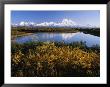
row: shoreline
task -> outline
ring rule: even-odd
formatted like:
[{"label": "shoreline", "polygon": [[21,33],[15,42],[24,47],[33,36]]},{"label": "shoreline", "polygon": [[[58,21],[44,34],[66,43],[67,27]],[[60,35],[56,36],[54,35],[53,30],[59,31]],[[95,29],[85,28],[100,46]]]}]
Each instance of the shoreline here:
[{"label": "shoreline", "polygon": [[11,35],[11,40],[14,40],[15,38],[25,36],[33,34],[34,33],[24,33],[26,34],[15,35]]}]

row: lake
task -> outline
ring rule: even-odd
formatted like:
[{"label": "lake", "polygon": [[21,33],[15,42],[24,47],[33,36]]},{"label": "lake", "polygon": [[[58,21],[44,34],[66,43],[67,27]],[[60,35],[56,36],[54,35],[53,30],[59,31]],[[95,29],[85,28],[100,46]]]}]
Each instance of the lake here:
[{"label": "lake", "polygon": [[89,48],[90,47],[94,45],[99,45],[100,47],[100,37],[88,34],[84,34],[83,32],[71,33],[50,33],[44,32],[46,33],[35,33],[30,35],[19,37],[17,37],[14,41],[18,43],[23,43],[31,41],[42,41],[40,42],[49,41],[53,41],[62,42],[62,41],[66,43],[76,42],[80,42],[81,41],[86,42],[86,44]]}]

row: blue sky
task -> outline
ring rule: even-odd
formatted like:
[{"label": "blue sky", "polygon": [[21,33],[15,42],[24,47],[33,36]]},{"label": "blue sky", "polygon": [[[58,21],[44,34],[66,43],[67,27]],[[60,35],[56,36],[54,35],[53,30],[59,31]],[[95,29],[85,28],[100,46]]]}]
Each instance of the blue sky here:
[{"label": "blue sky", "polygon": [[95,26],[99,26],[100,24],[100,11],[96,10],[82,10],[80,11],[76,10],[76,11],[74,10],[72,11],[12,11],[11,14],[11,23],[14,24],[19,24],[21,21],[30,22],[40,23],[45,22],[60,22],[64,19],[69,19],[73,21],[78,24],[85,25],[89,24]]}]

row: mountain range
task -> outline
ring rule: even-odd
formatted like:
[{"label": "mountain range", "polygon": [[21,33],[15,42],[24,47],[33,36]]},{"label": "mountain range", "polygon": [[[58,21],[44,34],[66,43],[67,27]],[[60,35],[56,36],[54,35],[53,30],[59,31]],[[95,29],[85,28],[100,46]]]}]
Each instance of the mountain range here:
[{"label": "mountain range", "polygon": [[78,24],[72,20],[68,19],[64,19],[60,22],[43,22],[41,23],[29,22],[22,21],[18,24],[12,24],[13,27],[21,26],[34,27],[69,27],[76,28],[74,27],[88,28],[94,28],[95,27],[96,29],[96,26],[93,26],[89,24],[85,25],[82,25]]}]

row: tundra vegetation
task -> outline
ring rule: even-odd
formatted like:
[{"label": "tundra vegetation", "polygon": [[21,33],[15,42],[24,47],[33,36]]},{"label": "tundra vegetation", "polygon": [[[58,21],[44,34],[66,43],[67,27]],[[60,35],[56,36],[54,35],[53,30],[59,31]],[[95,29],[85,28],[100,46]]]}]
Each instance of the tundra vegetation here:
[{"label": "tundra vegetation", "polygon": [[[66,33],[74,33],[79,32],[88,33],[96,36],[100,36],[100,28],[90,28],[92,29],[88,28],[83,28],[85,29],[81,28],[70,28],[66,27],[68,28],[62,28],[64,27],[60,28],[54,27],[55,28],[49,27],[51,28],[45,27],[34,27],[36,28],[32,27],[12,27],[12,35],[19,35],[20,34],[21,35],[25,33],[26,35],[26,33],[30,33],[43,32],[51,32],[49,33],[53,32]],[[18,32],[19,32],[19,33],[18,34]]]},{"label": "tundra vegetation", "polygon": [[[62,41],[63,42],[33,42],[21,43],[11,42],[11,76],[14,77],[73,77],[93,77],[100,76],[100,47],[97,45],[95,45],[91,47],[87,47],[85,42],[80,42],[66,43]],[[48,28],[46,29],[41,28],[37,29],[29,29],[22,27],[18,28],[12,28],[12,33],[11,31],[12,37],[16,38],[15,37],[15,35],[20,36],[24,35],[25,34],[37,32],[79,32],[81,30],[79,29],[67,29],[69,30],[65,29],[51,29],[49,30]],[[89,32],[92,34],[99,36],[100,34],[100,30],[98,29],[93,29],[90,31],[86,30],[83,32],[87,33]]]}]

